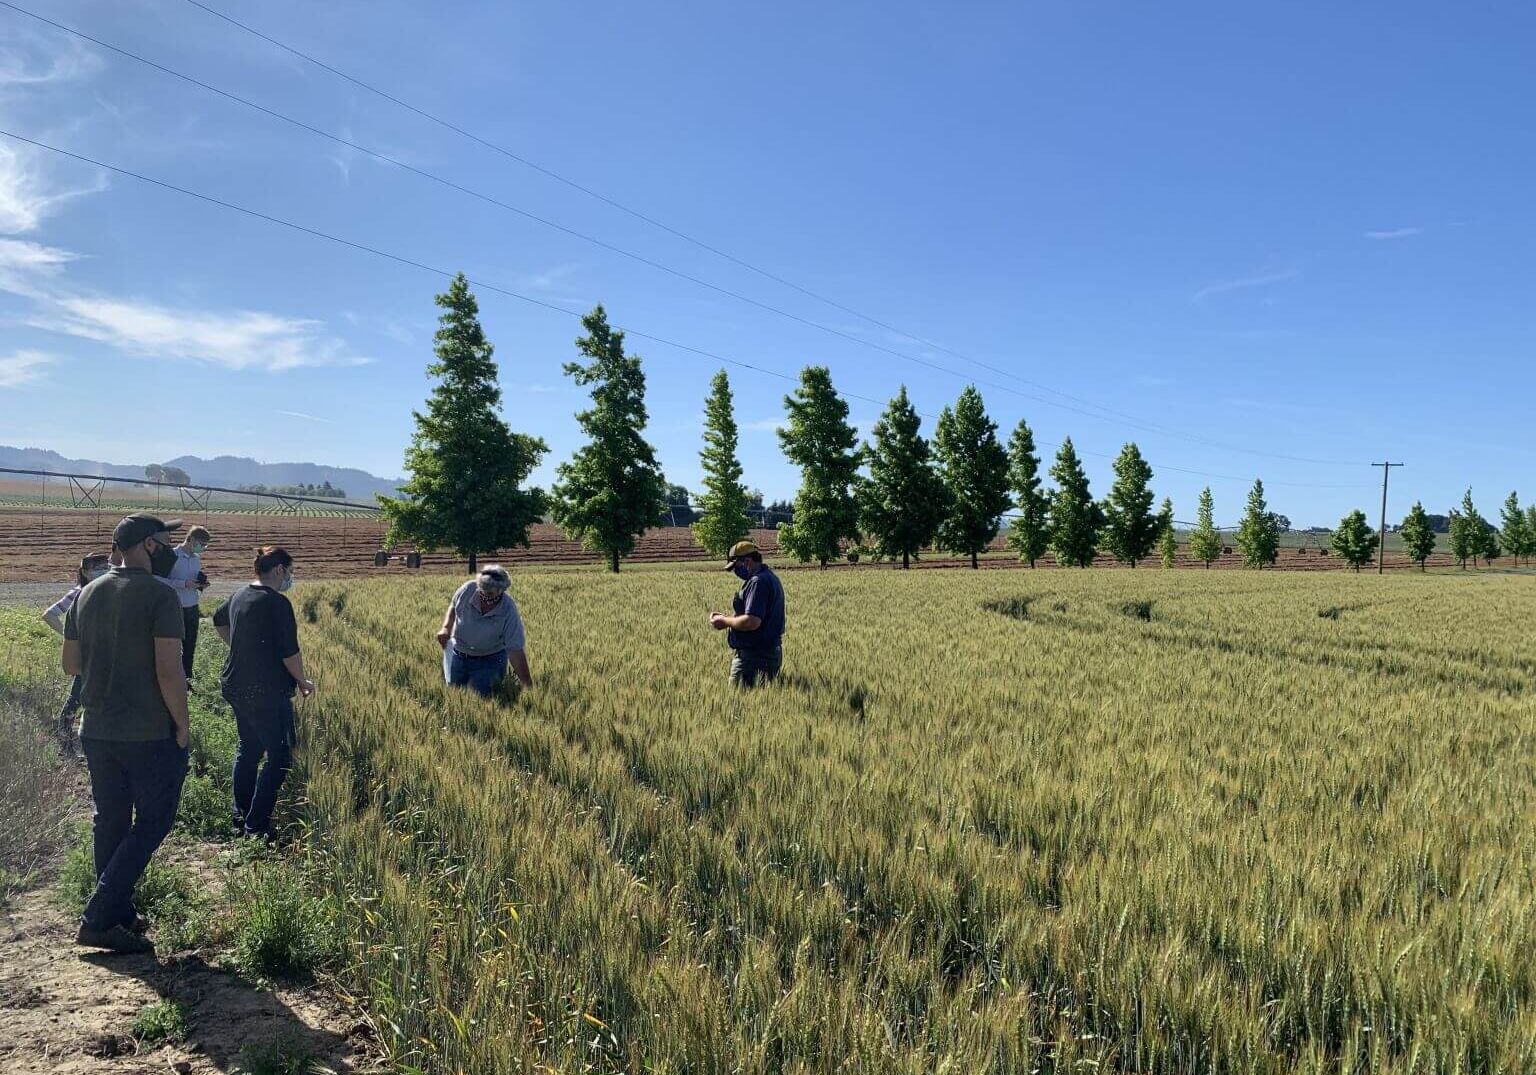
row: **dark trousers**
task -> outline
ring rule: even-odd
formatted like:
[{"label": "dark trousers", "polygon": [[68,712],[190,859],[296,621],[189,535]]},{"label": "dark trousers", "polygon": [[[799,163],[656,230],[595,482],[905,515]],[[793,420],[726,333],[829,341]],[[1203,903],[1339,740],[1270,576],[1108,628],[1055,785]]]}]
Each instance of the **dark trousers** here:
[{"label": "dark trousers", "polygon": [[193,676],[193,667],[201,615],[199,607],[195,606],[191,608],[183,608],[184,632],[182,651],[182,660],[186,678],[190,680]]},{"label": "dark trousers", "polygon": [[235,713],[238,739],[232,775],[234,819],[236,826],[253,835],[269,835],[272,815],[279,792],[292,766],[292,748],[294,741],[294,718],[291,698],[281,696],[241,697],[225,694]]},{"label": "dark trousers", "polygon": [[479,656],[465,655],[454,649],[449,655],[449,684],[455,686],[467,686],[481,696],[489,697],[505,676],[508,668],[509,658],[506,650],[495,654]]},{"label": "dark trousers", "polygon": [[123,742],[86,737],[81,743],[87,760],[94,804],[93,843],[96,887],[82,915],[82,923],[89,929],[104,930],[131,922],[135,914],[132,902],[133,891],[154,853],[173,826],[188,767],[188,753],[169,738],[145,742]]},{"label": "dark trousers", "polygon": [[771,681],[778,676],[782,663],[782,647],[775,647],[771,649],[740,649],[733,651],[730,678],[733,685],[750,688],[755,687],[758,683]]},{"label": "dark trousers", "polygon": [[80,699],[82,680],[81,676],[74,676],[72,680],[68,696],[57,714],[55,730],[55,736],[61,747],[67,752],[73,749],[75,738],[75,718],[80,706]]}]

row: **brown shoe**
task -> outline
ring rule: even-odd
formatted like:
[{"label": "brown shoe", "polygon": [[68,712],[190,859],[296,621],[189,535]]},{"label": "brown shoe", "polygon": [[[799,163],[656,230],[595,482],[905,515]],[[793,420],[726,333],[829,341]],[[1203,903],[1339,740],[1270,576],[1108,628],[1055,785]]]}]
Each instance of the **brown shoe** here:
[{"label": "brown shoe", "polygon": [[154,944],[144,937],[136,934],[120,924],[106,930],[93,930],[82,924],[76,938],[76,945],[102,949],[122,954],[131,954],[154,953]]}]

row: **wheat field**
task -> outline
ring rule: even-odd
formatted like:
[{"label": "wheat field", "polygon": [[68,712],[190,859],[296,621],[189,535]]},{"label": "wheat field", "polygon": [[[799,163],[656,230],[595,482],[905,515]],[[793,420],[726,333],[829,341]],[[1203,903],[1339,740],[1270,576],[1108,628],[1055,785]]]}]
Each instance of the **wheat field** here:
[{"label": "wheat field", "polygon": [[347,980],[378,1016],[397,1064],[426,1072],[1528,1072],[1536,1069],[1536,817],[1532,623],[1536,578],[1477,574],[1377,577],[1171,572],[856,571],[788,572],[785,675],[774,687],[744,694],[729,689],[723,639],[706,628],[705,610],[726,605],[734,582],[725,572],[516,573],[513,589],[527,624],[537,688],[491,702],[444,690],[433,632],[456,579],[315,585],[297,594],[308,662],[322,690],[301,709],[308,842],[341,905],[352,944]]}]

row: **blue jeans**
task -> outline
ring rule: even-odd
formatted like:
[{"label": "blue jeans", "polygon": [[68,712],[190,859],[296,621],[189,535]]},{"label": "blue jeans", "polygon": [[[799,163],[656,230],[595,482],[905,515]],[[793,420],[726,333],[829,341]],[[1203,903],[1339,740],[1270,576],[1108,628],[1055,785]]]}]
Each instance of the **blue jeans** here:
[{"label": "blue jeans", "polygon": [[489,697],[506,674],[508,666],[508,655],[505,650],[495,654],[482,656],[465,655],[454,649],[449,656],[449,684],[456,686],[467,686],[482,696]]},{"label": "blue jeans", "polygon": [[292,747],[295,741],[294,716],[291,698],[275,695],[255,697],[225,694],[235,714],[238,739],[232,774],[234,823],[250,835],[268,835],[277,796],[292,766]]},{"label": "blue jeans", "polygon": [[87,760],[94,804],[93,843],[96,887],[82,914],[82,923],[91,930],[105,930],[131,922],[135,914],[132,902],[134,890],[154,852],[172,829],[188,768],[188,753],[169,738],[145,742],[123,742],[86,737],[81,743]]}]

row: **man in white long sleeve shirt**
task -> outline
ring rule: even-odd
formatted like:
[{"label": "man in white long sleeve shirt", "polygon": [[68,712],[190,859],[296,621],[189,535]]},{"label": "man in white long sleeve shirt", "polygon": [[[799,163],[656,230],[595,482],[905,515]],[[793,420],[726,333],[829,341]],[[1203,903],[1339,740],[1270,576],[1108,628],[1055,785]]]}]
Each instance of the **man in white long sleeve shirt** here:
[{"label": "man in white long sleeve shirt", "polygon": [[175,548],[176,562],[168,574],[160,580],[175,590],[182,608],[184,623],[182,658],[186,679],[191,682],[200,618],[200,595],[208,581],[203,573],[200,557],[211,541],[210,532],[203,526],[194,526],[188,530],[184,542]]}]

